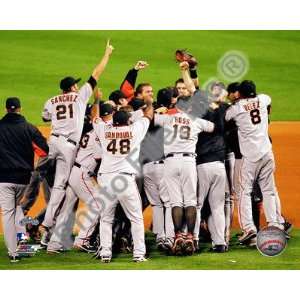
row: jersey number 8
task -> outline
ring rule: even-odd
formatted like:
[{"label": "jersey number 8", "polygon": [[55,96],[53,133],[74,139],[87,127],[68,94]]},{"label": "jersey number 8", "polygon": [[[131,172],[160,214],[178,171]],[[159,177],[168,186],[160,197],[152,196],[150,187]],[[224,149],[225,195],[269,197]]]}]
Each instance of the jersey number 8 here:
[{"label": "jersey number 8", "polygon": [[251,122],[255,125],[261,123],[261,120],[260,113],[259,109],[255,109],[250,111]]},{"label": "jersey number 8", "polygon": [[112,153],[113,154],[117,153],[119,151],[121,155],[128,154],[130,151],[130,140],[128,139],[123,139],[119,140],[119,149],[117,149],[117,141],[118,140],[114,139],[107,145],[107,151]]}]

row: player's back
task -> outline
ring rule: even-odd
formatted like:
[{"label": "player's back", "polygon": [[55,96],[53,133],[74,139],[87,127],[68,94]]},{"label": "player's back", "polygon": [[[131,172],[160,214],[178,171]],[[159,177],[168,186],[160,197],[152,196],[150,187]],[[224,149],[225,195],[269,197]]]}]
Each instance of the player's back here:
[{"label": "player's back", "polygon": [[125,126],[115,126],[112,124],[106,124],[102,122],[94,125],[95,131],[100,141],[103,150],[101,166],[99,172],[102,173],[132,173],[136,174],[139,168],[137,168],[140,149],[140,145],[146,133],[149,126],[149,120],[143,117],[131,125]]},{"label": "player's back", "polygon": [[84,119],[84,115],[86,107],[87,102],[92,93],[91,87],[89,83],[85,83],[82,87],[78,92],[73,92],[65,93],[51,97],[46,103],[44,109],[43,114],[43,118],[46,119],[51,120],[52,133],[58,134],[70,138],[76,142],[78,142],[80,138],[83,126]]},{"label": "player's back", "polygon": [[155,115],[155,124],[159,125],[164,127],[164,151],[165,155],[172,153],[186,152],[187,153],[195,153],[195,149],[199,133],[202,131],[212,132],[214,128],[213,123],[207,121],[199,118],[194,118],[183,112],[177,111],[176,113],[169,115]]},{"label": "player's back", "polygon": [[85,167],[91,171],[93,171],[95,168],[97,164],[96,160],[101,159],[102,155],[102,149],[99,140],[94,131],[95,130],[91,130],[83,135],[80,141],[79,145],[80,145],[76,158],[75,162]]},{"label": "player's back", "polygon": [[268,107],[271,103],[271,99],[269,96],[261,94],[254,98],[247,99],[243,99],[239,100],[239,102],[235,104],[236,115],[234,118],[238,127],[238,133],[240,146],[242,154],[251,160],[254,161],[258,160],[271,149],[271,145],[268,134]]}]

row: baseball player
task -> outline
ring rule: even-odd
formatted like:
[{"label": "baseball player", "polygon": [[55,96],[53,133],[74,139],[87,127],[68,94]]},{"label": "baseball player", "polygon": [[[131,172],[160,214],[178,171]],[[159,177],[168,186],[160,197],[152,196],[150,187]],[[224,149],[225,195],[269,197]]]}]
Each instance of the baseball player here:
[{"label": "baseball player", "polygon": [[87,103],[97,83],[97,81],[104,70],[109,60],[113,48],[108,40],[106,47],[105,53],[101,61],[95,68],[89,80],[79,89],[77,83],[81,80],[70,77],[65,77],[60,83],[62,94],[52,97],[47,101],[42,115],[44,121],[51,121],[52,128],[49,143],[50,150],[49,157],[56,160],[56,167],[55,180],[50,199],[48,204],[42,229],[43,233],[42,240],[42,245],[47,245],[50,237],[50,229],[53,227],[55,218],[58,212],[59,207],[65,195],[65,188],[67,183],[77,150],[78,143],[80,139],[83,127],[84,117]]},{"label": "baseball player", "polygon": [[[193,117],[188,114],[191,108],[191,102],[179,98],[174,110],[169,110],[168,115],[161,115],[155,114],[154,123],[164,128],[164,146],[165,160],[164,177],[171,203],[173,220],[175,232],[175,240],[173,248],[174,253],[179,255],[184,252],[187,254],[193,254],[194,248],[193,236],[196,218],[196,208],[197,200],[196,196],[197,178],[195,159],[195,150],[198,134],[203,131],[210,132],[214,131],[214,124],[208,121],[198,118]],[[183,226],[184,215],[187,227],[187,234],[185,238],[182,232]]]},{"label": "baseball player", "polygon": [[16,221],[21,218],[16,216],[16,206],[21,213],[23,213],[19,204],[24,194],[26,187],[30,180],[34,165],[34,152],[40,156],[47,156],[49,149],[46,140],[42,135],[38,129],[26,121],[24,117],[20,114],[21,108],[21,104],[19,99],[15,97],[11,97],[6,100],[6,107],[7,113],[0,121],[0,205],[1,209],[5,243],[8,249],[8,254],[10,258],[11,262],[17,262],[19,259],[17,252],[17,232]]},{"label": "baseball player", "polygon": [[[158,249],[163,250],[171,251],[174,243],[174,228],[169,197],[167,187],[164,178],[164,152],[163,148],[164,132],[163,128],[159,126],[155,126],[151,123],[147,134],[142,144],[140,159],[143,165],[144,187],[147,197],[152,207],[153,233],[156,233],[156,244]],[[158,91],[157,98],[157,103],[158,109],[169,107],[175,97],[173,88],[165,88]]]},{"label": "baseball player", "polygon": [[69,217],[79,197],[86,204],[87,210],[84,220],[81,224],[79,234],[75,237],[74,247],[87,252],[95,251],[89,242],[91,236],[97,224],[100,213],[100,204],[101,198],[98,191],[98,186],[93,176],[97,163],[101,158],[102,150],[93,130],[89,132],[84,134],[80,142],[80,147],[76,157],[75,162],[70,175],[69,181],[69,185],[66,192],[66,199],[65,201],[66,207],[63,207],[61,212],[58,217],[55,227],[47,248],[47,252],[52,253],[59,253],[67,249],[68,245],[64,246],[66,239],[71,234],[63,228],[68,222]]},{"label": "baseball player", "polygon": [[130,113],[123,111],[118,111],[113,116],[113,124],[106,124],[96,119],[94,123],[94,130],[101,143],[103,151],[101,164],[98,175],[98,182],[101,182],[101,189],[103,204],[100,220],[100,253],[101,261],[106,263],[111,261],[112,251],[112,226],[116,207],[119,201],[131,223],[131,228],[134,248],[133,251],[133,261],[138,262],[146,261],[145,255],[146,251],[144,236],[144,228],[141,199],[136,185],[135,176],[137,172],[132,162],[138,161],[140,144],[145,136],[153,116],[153,109],[152,105],[148,105],[144,112],[144,117],[129,125]]},{"label": "baseball player", "polygon": [[272,147],[268,134],[268,107],[271,103],[271,98],[265,94],[256,95],[256,85],[251,81],[245,80],[239,85],[240,100],[233,105],[227,110],[225,118],[228,121],[232,119],[236,122],[238,129],[239,143],[242,155],[242,165],[240,169],[240,183],[241,189],[239,195],[239,204],[240,220],[243,234],[240,238],[240,242],[244,243],[256,236],[257,230],[254,224],[252,216],[251,194],[255,180],[257,179],[263,195],[264,211],[268,225],[273,226],[283,229],[277,214],[276,193],[274,178],[274,173],[275,165]]},{"label": "baseball player", "polygon": [[[224,137],[225,127],[225,121],[224,117],[228,105],[224,103],[219,98],[219,92],[213,94],[213,100],[210,104],[210,109],[203,118],[212,122],[216,125],[216,130],[212,133],[207,133],[203,132],[199,134],[196,149],[197,156],[196,160],[198,179],[198,205],[201,210],[205,199],[207,198],[210,208],[210,213],[207,221],[212,241],[212,252],[222,253],[227,251],[227,244],[225,240],[225,210],[224,212],[226,191],[225,192],[227,178],[226,174],[225,165],[226,149]],[[200,223],[198,220],[197,224],[198,226],[196,234],[199,234]],[[215,83],[213,89],[219,88],[220,83]]]},{"label": "baseball player", "polygon": [[[234,194],[239,202],[238,196],[240,193],[240,182],[239,178],[240,170],[242,163],[242,156],[239,145],[238,134],[236,126],[229,125],[231,128],[228,134],[227,140],[234,153],[235,157],[233,182],[233,186]],[[260,210],[262,198],[262,194],[258,183],[255,181],[253,186],[253,190],[251,194],[252,204],[252,212],[255,226],[259,231],[260,223]],[[292,224],[287,221],[281,214],[281,203],[278,192],[276,188],[277,217],[283,225],[288,239],[289,235],[289,231],[291,230]],[[228,93],[228,97],[231,102],[234,103],[239,100],[240,96],[239,91],[239,83],[235,82],[228,85],[227,89]],[[249,246],[256,245],[256,238],[253,238],[245,243]],[[240,215],[238,212],[238,218]]]}]

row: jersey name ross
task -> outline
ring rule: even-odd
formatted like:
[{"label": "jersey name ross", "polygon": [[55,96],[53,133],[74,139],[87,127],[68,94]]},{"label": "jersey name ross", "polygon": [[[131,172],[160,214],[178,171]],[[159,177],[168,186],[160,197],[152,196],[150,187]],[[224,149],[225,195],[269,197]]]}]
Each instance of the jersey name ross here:
[{"label": "jersey name ross", "polygon": [[174,119],[175,124],[190,125],[191,121],[190,119],[183,117],[181,117],[175,116]]}]

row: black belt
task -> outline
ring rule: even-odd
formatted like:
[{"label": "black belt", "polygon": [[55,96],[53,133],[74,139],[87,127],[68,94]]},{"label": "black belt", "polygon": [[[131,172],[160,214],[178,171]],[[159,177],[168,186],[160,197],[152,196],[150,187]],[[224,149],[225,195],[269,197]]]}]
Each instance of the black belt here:
[{"label": "black belt", "polygon": [[81,168],[81,164],[80,164],[76,162],[74,162],[74,166],[77,166],[75,167]]},{"label": "black belt", "polygon": [[[78,144],[76,142],[71,139],[68,138],[67,141],[68,142],[76,146]],[[59,134],[52,133],[50,134],[56,137],[59,137],[60,135]]]},{"label": "black belt", "polygon": [[[137,174],[125,172],[122,172],[118,173],[118,174],[130,176],[134,176]],[[99,173],[100,177],[102,175],[108,174],[112,174],[110,173]]]},{"label": "black belt", "polygon": [[184,157],[195,157],[197,156],[193,153],[169,153],[171,154],[168,154],[167,153],[166,158],[170,157],[174,157],[176,155],[180,155],[180,154]]},{"label": "black belt", "polygon": [[164,164],[164,160],[160,160],[158,161],[154,161],[153,164]]},{"label": "black belt", "polygon": [[135,174],[133,173],[124,172],[120,172],[119,174],[131,176],[135,176]]}]

